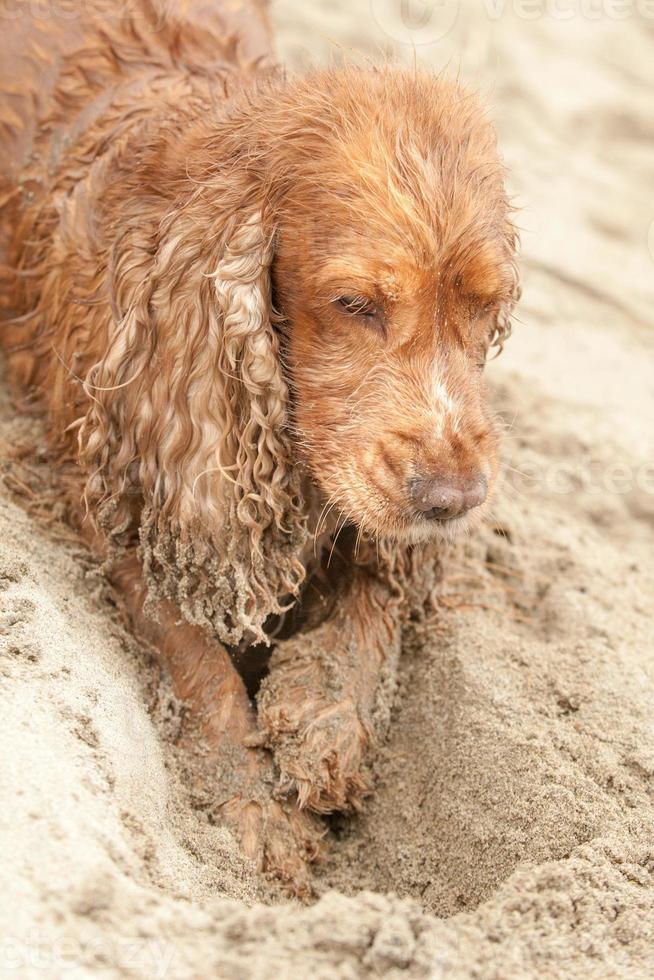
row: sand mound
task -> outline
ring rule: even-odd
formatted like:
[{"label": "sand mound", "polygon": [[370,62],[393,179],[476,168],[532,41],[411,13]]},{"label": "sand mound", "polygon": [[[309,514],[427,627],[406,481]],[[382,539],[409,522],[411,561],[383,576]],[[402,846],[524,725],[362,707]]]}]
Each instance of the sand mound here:
[{"label": "sand mound", "polygon": [[[361,818],[333,820],[330,857],[316,879],[322,897],[310,907],[281,901],[240,857],[231,837],[190,806],[171,749],[179,712],[154,664],[128,640],[100,593],[97,573],[76,545],[61,541],[16,505],[7,491],[0,494],[0,829],[4,846],[0,874],[0,973],[12,976],[288,978],[484,978],[648,976],[654,947],[654,669],[651,652],[654,587],[653,344],[650,326],[654,280],[646,200],[653,182],[651,98],[654,28],[646,18],[522,18],[478,5],[459,8],[448,36],[418,52],[422,61],[462,63],[462,74],[489,91],[524,216],[525,295],[515,336],[489,375],[508,426],[505,486],[488,527],[449,556],[440,614],[407,638],[392,734],[375,759],[377,791]],[[320,57],[333,39],[372,51],[392,28],[382,2],[300,4],[279,0],[276,14],[286,55],[300,63],[308,37]],[[1,407],[5,439],[17,438],[8,401]]]}]

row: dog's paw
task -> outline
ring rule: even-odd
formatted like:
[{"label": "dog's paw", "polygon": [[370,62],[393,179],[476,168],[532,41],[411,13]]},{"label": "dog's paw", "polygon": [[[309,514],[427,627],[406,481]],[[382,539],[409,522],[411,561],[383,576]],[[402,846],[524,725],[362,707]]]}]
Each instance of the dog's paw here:
[{"label": "dog's paw", "polygon": [[206,813],[212,822],[227,826],[237,840],[244,855],[252,861],[257,871],[277,880],[285,890],[298,897],[309,897],[312,893],[310,865],[320,859],[324,848],[321,842],[327,830],[318,817],[300,808],[296,798],[278,799],[276,792],[277,773],[270,753],[252,744],[256,741],[256,732],[252,724],[250,731],[241,735],[241,744],[219,737],[215,730],[196,740],[185,752],[192,806]]},{"label": "dog's paw", "polygon": [[282,692],[278,686],[275,691],[263,690],[259,700],[259,725],[262,741],[273,753],[279,773],[278,792],[284,795],[297,795],[298,807],[320,813],[361,809],[363,798],[371,792],[370,784],[363,771],[365,753],[370,741],[370,729],[361,721],[354,703],[349,699],[331,702],[307,697],[303,700],[293,697],[293,690]]},{"label": "dog's paw", "polygon": [[221,817],[238,838],[242,851],[255,865],[258,871],[269,875],[281,883],[284,889],[297,897],[304,898],[312,896],[312,887],[309,865],[320,859],[323,852],[322,839],[326,832],[320,821],[311,814],[300,810],[294,801],[260,800],[234,798],[221,805]]}]

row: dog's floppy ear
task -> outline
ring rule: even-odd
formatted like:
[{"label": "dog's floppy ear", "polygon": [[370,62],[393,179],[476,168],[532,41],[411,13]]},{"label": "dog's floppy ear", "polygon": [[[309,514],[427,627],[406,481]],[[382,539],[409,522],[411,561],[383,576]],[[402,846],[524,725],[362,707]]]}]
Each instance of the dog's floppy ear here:
[{"label": "dog's floppy ear", "polygon": [[286,424],[288,392],[280,364],[277,337],[270,320],[270,266],[273,258],[272,227],[266,227],[261,210],[238,211],[210,233],[191,208],[170,213],[157,227],[158,243],[154,257],[144,264],[145,249],[132,240],[112,257],[114,318],[104,358],[86,379],[91,404],[81,431],[81,455],[93,473],[88,492],[100,505],[102,523],[113,536],[131,522],[139,525],[141,552],[152,595],[175,598],[190,621],[210,624],[225,642],[264,638],[262,627],[268,615],[281,612],[283,599],[297,592],[304,573],[299,557],[306,533],[297,467],[292,464]]},{"label": "dog's floppy ear", "polygon": [[511,221],[506,221],[506,247],[508,254],[508,274],[510,278],[509,298],[503,304],[498,312],[495,322],[491,346],[495,347],[497,355],[501,353],[505,343],[512,331],[512,316],[514,308],[521,296],[521,284],[518,263],[519,236],[517,230]]}]

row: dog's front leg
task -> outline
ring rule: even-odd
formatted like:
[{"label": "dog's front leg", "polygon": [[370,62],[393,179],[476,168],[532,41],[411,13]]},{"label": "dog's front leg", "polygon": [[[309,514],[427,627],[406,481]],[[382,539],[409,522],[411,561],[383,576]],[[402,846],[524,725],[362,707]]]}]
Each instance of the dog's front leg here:
[{"label": "dog's front leg", "polygon": [[317,820],[299,810],[295,801],[272,798],[275,781],[272,760],[269,753],[251,746],[256,728],[256,717],[242,680],[224,647],[202,629],[184,622],[175,606],[169,602],[158,602],[152,616],[145,610],[146,590],[139,561],[134,555],[119,562],[110,575],[119,605],[124,609],[136,634],[152,646],[169,671],[175,693],[188,709],[187,723],[181,737],[195,773],[196,789],[235,832],[244,851],[261,870],[268,871],[285,881],[298,894],[309,891],[307,863],[317,857],[322,830]]},{"label": "dog's front leg", "polygon": [[401,628],[397,597],[392,595],[387,585],[361,569],[329,618],[318,627],[279,644],[272,656],[269,673],[258,695],[258,717],[261,740],[273,751],[280,774],[279,791],[297,795],[301,807],[324,813],[336,810],[358,809],[364,796],[370,792],[370,782],[364,771],[365,753],[373,738],[383,735],[388,722],[401,640]]}]

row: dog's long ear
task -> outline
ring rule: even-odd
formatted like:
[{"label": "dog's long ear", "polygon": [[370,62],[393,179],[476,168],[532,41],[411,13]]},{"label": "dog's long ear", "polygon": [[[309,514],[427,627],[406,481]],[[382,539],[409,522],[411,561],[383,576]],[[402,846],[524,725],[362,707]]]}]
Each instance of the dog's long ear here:
[{"label": "dog's long ear", "polygon": [[297,592],[304,573],[299,557],[306,534],[298,470],[292,463],[286,426],[288,394],[280,363],[277,337],[270,320],[270,266],[273,258],[272,227],[266,227],[260,211],[232,214],[212,237],[191,209],[173,212],[157,227],[158,245],[153,259],[132,240],[113,256],[114,321],[105,356],[86,379],[90,405],[80,434],[81,456],[93,474],[87,492],[99,503],[104,527],[116,537],[125,526],[139,524],[141,551],[152,594],[176,599],[190,621],[209,623],[225,642],[236,643],[245,636],[262,640],[265,618],[280,611],[284,598]]},{"label": "dog's long ear", "polygon": [[510,278],[509,297],[500,308],[496,317],[491,345],[496,348],[497,356],[501,353],[505,343],[512,331],[512,319],[513,311],[521,296],[521,284],[518,263],[519,235],[511,220],[506,221],[506,248],[508,254],[507,265],[508,274]]}]

